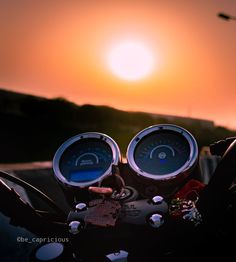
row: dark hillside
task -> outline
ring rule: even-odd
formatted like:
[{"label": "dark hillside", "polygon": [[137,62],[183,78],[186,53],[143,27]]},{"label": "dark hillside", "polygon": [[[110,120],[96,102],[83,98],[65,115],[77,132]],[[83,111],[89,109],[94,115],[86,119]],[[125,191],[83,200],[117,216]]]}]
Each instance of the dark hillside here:
[{"label": "dark hillside", "polygon": [[120,147],[124,155],[128,144],[131,138],[140,130],[151,125],[161,123],[171,123],[180,125],[186,128],[195,135],[200,146],[207,145],[215,140],[235,135],[236,133],[224,128],[204,125],[204,120],[187,119],[177,117],[161,116],[138,112],[126,112],[105,106],[85,105],[79,106],[62,98],[48,99],[40,97],[12,92],[0,89],[0,162],[21,162],[45,160],[51,160],[56,150],[60,144],[70,137],[79,133],[89,131],[94,131],[103,132],[109,135],[116,140]]}]

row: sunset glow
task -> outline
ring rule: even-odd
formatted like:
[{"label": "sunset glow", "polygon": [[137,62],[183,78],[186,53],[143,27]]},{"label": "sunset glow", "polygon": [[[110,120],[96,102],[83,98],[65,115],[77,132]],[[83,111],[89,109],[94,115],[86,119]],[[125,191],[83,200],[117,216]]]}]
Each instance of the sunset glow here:
[{"label": "sunset glow", "polygon": [[93,0],[83,1],[56,1],[21,1],[17,4],[13,1],[0,1],[0,29],[1,33],[0,64],[0,87],[15,91],[49,97],[62,97],[80,105],[85,104],[108,105],[122,110],[141,111],[162,114],[167,114],[209,119],[220,125],[236,128],[235,114],[236,110],[236,76],[235,72],[236,64],[236,22],[225,22],[217,17],[218,12],[222,11],[236,14],[236,1],[189,1],[185,0],[173,1],[167,0],[155,1],[151,0],[141,1],[97,1]]},{"label": "sunset glow", "polygon": [[154,63],[154,54],[143,44],[139,42],[133,41],[126,41],[117,44],[111,49],[108,55],[108,62],[111,69],[114,74],[123,79],[131,81],[135,81],[144,77],[148,75],[152,71]]}]

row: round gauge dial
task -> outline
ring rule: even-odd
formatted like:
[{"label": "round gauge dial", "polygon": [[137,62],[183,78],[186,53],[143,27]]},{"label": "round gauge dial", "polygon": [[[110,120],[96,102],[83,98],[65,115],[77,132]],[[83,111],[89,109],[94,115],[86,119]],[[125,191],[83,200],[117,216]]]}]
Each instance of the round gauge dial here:
[{"label": "round gauge dial", "polygon": [[134,156],[135,162],[140,169],[151,174],[156,175],[165,175],[173,172],[177,170],[183,166],[189,158],[190,152],[190,147],[188,141],[180,134],[173,131],[167,130],[163,130],[161,131],[152,133],[142,139],[137,145],[135,149]]},{"label": "round gauge dial", "polygon": [[89,139],[84,139],[77,142],[72,145],[65,150],[59,164],[60,169],[63,174],[68,181],[77,182],[82,183],[80,182],[85,182],[94,181],[105,173],[110,166],[113,158],[112,151],[108,144],[103,141],[92,138],[87,138]]},{"label": "round gauge dial", "polygon": [[128,147],[127,154],[127,159],[130,166],[140,177],[144,177],[160,181],[165,181],[170,178],[173,179],[191,169],[197,161],[198,157],[198,147],[195,139],[188,131],[181,127],[175,125],[164,124],[152,126],[141,131],[133,138]]},{"label": "round gauge dial", "polygon": [[71,138],[62,144],[55,154],[53,161],[53,167],[56,178],[66,186],[86,187],[101,181],[102,179],[111,174],[112,165],[114,164],[117,165],[120,159],[120,152],[118,146],[113,139],[108,136],[104,134],[93,132],[89,132],[87,133],[83,133]]}]

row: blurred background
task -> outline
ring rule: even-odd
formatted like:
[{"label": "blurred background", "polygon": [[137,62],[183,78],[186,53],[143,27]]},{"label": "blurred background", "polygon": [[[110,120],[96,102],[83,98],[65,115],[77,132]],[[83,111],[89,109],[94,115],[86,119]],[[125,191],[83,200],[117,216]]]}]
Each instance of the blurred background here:
[{"label": "blurred background", "polygon": [[129,142],[136,133],[147,126],[160,123],[171,123],[180,125],[188,129],[196,138],[201,149],[206,153],[205,146],[217,140],[236,135],[235,101],[236,65],[236,22],[229,20],[224,22],[218,15],[219,11],[236,15],[236,2],[232,0],[198,1],[177,0],[117,1],[90,0],[84,1],[25,1],[3,0],[0,4],[0,98],[0,163],[9,163],[39,161],[51,161],[56,150],[62,142],[72,136],[84,131],[97,131],[106,133],[116,140],[124,156]]}]

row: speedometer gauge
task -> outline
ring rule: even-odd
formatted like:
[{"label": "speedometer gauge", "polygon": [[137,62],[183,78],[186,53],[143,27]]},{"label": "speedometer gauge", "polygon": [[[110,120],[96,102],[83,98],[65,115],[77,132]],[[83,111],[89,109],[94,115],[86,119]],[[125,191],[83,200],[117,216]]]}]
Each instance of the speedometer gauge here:
[{"label": "speedometer gauge", "polygon": [[181,127],[174,125],[165,124],[161,125],[156,125],[145,129],[136,135],[129,144],[127,152],[127,159],[130,166],[139,177],[161,183],[162,182],[178,180],[187,176],[197,161],[198,155],[198,147],[195,138],[186,130]]},{"label": "speedometer gauge", "polygon": [[100,133],[91,132],[87,133],[83,133],[71,138],[61,145],[61,146],[57,151],[54,158],[53,163],[53,167],[55,175],[58,180],[65,185],[73,186],[81,188],[87,187],[96,183],[100,182],[107,176],[111,174],[111,169],[113,164],[117,165],[120,159],[120,152],[118,146],[113,139],[106,135]]}]

